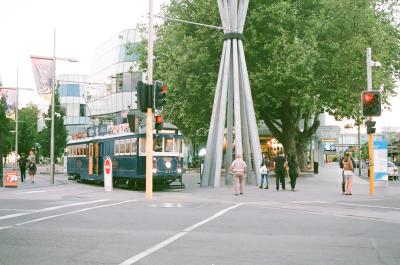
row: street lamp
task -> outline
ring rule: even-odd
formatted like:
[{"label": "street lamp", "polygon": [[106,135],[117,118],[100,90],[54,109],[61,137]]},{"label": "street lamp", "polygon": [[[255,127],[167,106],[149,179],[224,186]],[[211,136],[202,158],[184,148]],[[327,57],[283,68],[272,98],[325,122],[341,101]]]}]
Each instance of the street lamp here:
[{"label": "street lamp", "polygon": [[52,87],[51,108],[51,125],[50,158],[50,163],[51,167],[50,172],[50,178],[51,184],[54,184],[54,173],[55,169],[54,156],[54,141],[55,119],[55,94],[56,84],[55,80],[56,66],[56,61],[58,60],[63,61],[74,62],[78,62],[78,60],[71,58],[56,57],[55,55],[56,39],[56,32],[54,29],[54,40],[53,53],[53,57],[39,56],[32,56],[30,57],[36,59],[51,60],[53,63],[53,70]]}]

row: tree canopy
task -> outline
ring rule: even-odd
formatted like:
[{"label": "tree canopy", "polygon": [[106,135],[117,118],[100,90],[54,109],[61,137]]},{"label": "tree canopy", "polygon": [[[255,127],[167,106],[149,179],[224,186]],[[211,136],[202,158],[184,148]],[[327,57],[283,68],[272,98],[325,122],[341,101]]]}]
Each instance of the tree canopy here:
[{"label": "tree canopy", "polygon": [[[319,125],[318,114],[325,111],[340,119],[344,117],[360,119],[360,92],[366,89],[366,47],[372,47],[373,59],[381,62],[382,67],[373,71],[374,88],[383,87],[383,97],[386,103],[389,98],[394,95],[394,80],[399,77],[400,50],[399,43],[399,29],[393,16],[393,12],[399,5],[396,1],[366,0],[353,1],[341,0],[251,0],[244,30],[244,44],[254,103],[258,118],[263,120],[277,139],[283,144],[286,152],[297,153],[300,160],[308,141]],[[166,112],[167,118],[176,124],[186,136],[195,141],[205,141],[207,134],[223,44],[223,31],[174,21],[166,20],[157,28],[157,40],[155,46],[155,77],[169,84]],[[171,0],[164,10],[165,16],[214,25],[221,25],[216,0]],[[304,128],[299,127],[300,120],[304,120]]]}]

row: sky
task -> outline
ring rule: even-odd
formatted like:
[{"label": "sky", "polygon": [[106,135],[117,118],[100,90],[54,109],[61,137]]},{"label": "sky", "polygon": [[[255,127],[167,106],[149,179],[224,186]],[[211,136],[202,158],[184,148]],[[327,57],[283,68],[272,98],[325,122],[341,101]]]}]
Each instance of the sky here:
[{"label": "sky", "polygon": [[[123,30],[136,27],[137,23],[147,21],[148,5],[148,0],[99,0],[95,1],[83,0],[0,0],[0,79],[5,87],[13,87],[17,86],[17,67],[19,75],[18,82],[19,87],[35,88],[35,83],[33,77],[30,55],[53,56],[53,33],[56,28],[56,56],[78,59],[79,63],[73,63],[57,61],[57,74],[90,74],[94,51],[100,45]],[[377,119],[377,127],[386,127],[391,126],[400,127],[400,90],[398,86],[397,91],[399,95],[391,100],[392,106],[392,112],[385,111],[381,117]],[[20,91],[20,105],[26,104],[33,99],[36,104],[44,104],[46,103],[32,92]],[[155,12],[159,11],[160,5],[167,4],[169,0],[154,0]],[[329,119],[330,123],[339,125],[333,119]]]},{"label": "sky", "polygon": [[[94,1],[84,0],[0,0],[0,76],[3,86],[16,87],[17,83],[17,67],[18,69],[18,87],[35,88],[30,55],[53,56],[54,36],[54,29],[56,29],[56,57],[72,58],[77,59],[78,63],[58,61],[56,67],[56,74],[90,74],[95,49],[103,43],[123,30],[137,27],[137,23],[147,21],[148,7],[149,0],[98,0]],[[43,102],[30,92],[20,90],[20,104],[25,104],[35,98],[35,102]],[[160,5],[169,2],[166,0],[154,0],[154,7],[156,14],[160,9]]]}]

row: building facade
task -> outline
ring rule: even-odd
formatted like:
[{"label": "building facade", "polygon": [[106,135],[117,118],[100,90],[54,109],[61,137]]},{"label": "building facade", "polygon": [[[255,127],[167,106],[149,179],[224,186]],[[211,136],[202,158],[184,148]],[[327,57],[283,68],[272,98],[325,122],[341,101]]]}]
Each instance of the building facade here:
[{"label": "building facade", "polygon": [[95,52],[95,56],[93,62],[93,72],[89,77],[85,95],[87,102],[88,114],[96,124],[111,121],[115,124],[121,123],[126,116],[127,111],[131,109],[137,109],[136,98],[136,89],[138,81],[143,81],[145,77],[144,73],[139,71],[138,62],[138,53],[137,49],[143,39],[142,35],[138,29],[130,29],[121,32],[98,47]]}]

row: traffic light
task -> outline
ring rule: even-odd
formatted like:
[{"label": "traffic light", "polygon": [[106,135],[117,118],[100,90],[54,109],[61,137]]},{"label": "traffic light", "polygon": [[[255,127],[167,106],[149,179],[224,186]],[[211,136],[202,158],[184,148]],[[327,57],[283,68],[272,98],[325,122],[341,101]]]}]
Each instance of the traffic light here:
[{"label": "traffic light", "polygon": [[163,121],[163,117],[160,115],[156,116],[155,117],[155,127],[157,133],[159,131],[162,130]]},{"label": "traffic light", "polygon": [[149,85],[141,81],[138,81],[137,86],[137,109],[141,111],[142,112],[147,112],[147,108],[152,108],[152,89],[151,85]]},{"label": "traffic light", "polygon": [[165,105],[165,101],[167,90],[167,85],[160,81],[155,81],[154,90],[154,109],[157,110],[162,110],[163,106]]},{"label": "traffic light", "polygon": [[362,112],[364,117],[380,116],[381,114],[381,93],[378,91],[363,91],[362,94]]},{"label": "traffic light", "polygon": [[368,120],[365,123],[365,124],[367,128],[367,134],[374,134],[376,130],[375,125],[376,125],[376,121]]}]

